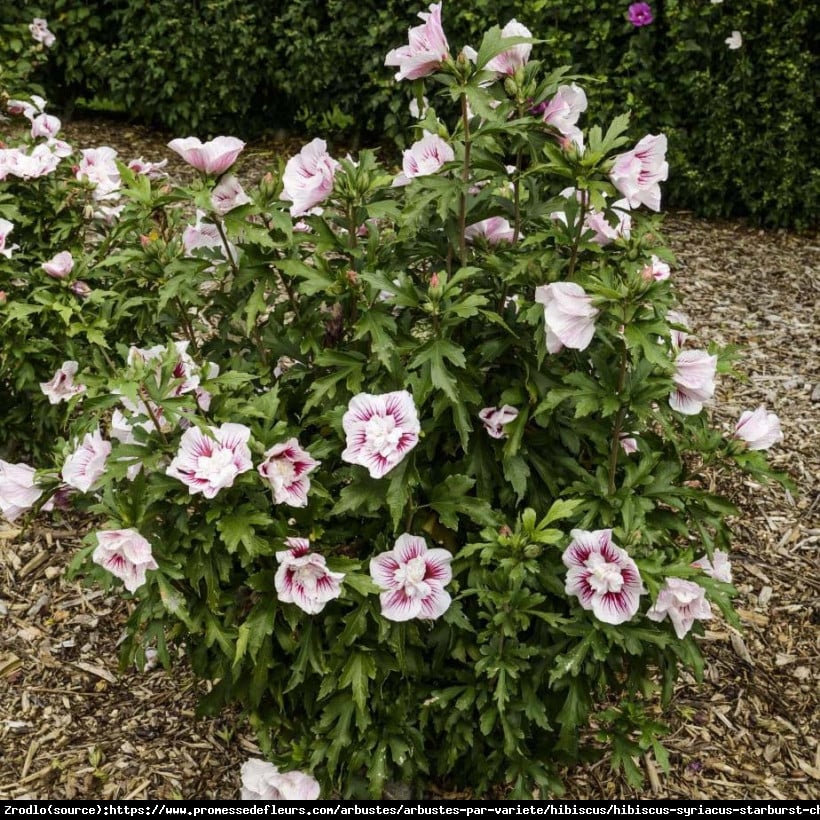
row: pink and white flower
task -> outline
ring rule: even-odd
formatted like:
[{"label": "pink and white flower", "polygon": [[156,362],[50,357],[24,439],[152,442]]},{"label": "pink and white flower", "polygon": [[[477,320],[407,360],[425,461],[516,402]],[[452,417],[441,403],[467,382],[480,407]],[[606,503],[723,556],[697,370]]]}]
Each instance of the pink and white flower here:
[{"label": "pink and white flower", "polygon": [[75,384],[73,380],[78,370],[78,363],[74,361],[65,361],[55,373],[51,380],[40,384],[41,391],[48,397],[50,404],[55,405],[68,400],[86,390],[86,386],[82,384]]},{"label": "pink and white flower", "polygon": [[639,451],[637,440],[634,437],[627,434],[621,434],[619,443],[623,451],[627,456]]},{"label": "pink and white flower", "polygon": [[111,452],[112,446],[110,442],[103,439],[98,428],[92,433],[87,433],[80,444],[65,460],[62,470],[62,478],[65,483],[83,492],[87,492],[106,471],[106,460]]},{"label": "pink and white flower", "polygon": [[[532,48],[532,43],[521,43],[513,46],[492,58],[485,66],[486,70],[509,76],[514,75],[517,70],[528,62]],[[501,30],[501,38],[524,37],[531,38],[532,34],[528,28],[513,18]]]},{"label": "pink and white flower", "polygon": [[571,531],[573,540],[562,555],[563,562],[568,568],[565,589],[567,595],[575,595],[584,609],[591,610],[596,618],[605,623],[616,625],[629,621],[638,611],[640,603],[639,596],[645,593],[637,566],[624,549],[614,544],[611,529],[592,531],[576,529]]},{"label": "pink and white flower", "polygon": [[39,95],[31,95],[31,102],[17,99],[10,99],[7,104],[7,110],[13,115],[21,115],[32,121],[37,114],[43,113],[48,102]]},{"label": "pink and white flower", "polygon": [[212,499],[221,489],[232,487],[236,477],[252,468],[251,453],[248,444],[250,429],[243,424],[225,423],[218,428],[210,427],[211,436],[206,435],[199,427],[191,427],[183,434],[177,454],[166,470],[166,474],[178,479],[188,486],[190,495],[202,493],[205,498]]},{"label": "pink and white flower", "polygon": [[709,576],[719,581],[731,584],[732,580],[731,562],[727,553],[718,549],[714,551],[712,561],[706,554],[692,563],[692,566],[700,568]]},{"label": "pink and white flower", "polygon": [[[501,242],[513,243],[515,234],[514,229],[505,218],[498,216],[494,216],[480,221],[469,226],[465,230],[465,236],[468,242],[473,242],[478,238],[483,238],[489,245],[495,245]],[[524,235],[519,233],[519,239]]]},{"label": "pink and white flower", "polygon": [[662,621],[668,616],[672,623],[676,634],[679,639],[683,639],[690,630],[696,620],[708,620],[712,618],[711,606],[705,596],[705,590],[696,583],[676,577],[667,577],[656,601],[646,614],[649,619],[658,622]]},{"label": "pink and white flower", "polygon": [[[628,202],[623,198],[614,202],[606,212],[601,212],[591,208],[585,219],[585,228],[594,231],[594,235],[590,240],[603,247],[620,238],[628,239],[631,234],[631,215]],[[611,214],[615,216],[616,221],[614,225],[610,221]]]},{"label": "pink and white flower", "polygon": [[733,30],[728,38],[724,41],[730,50],[736,50],[741,48],[743,44],[743,40],[741,32],[737,30]]},{"label": "pink and white flower", "polygon": [[520,412],[514,407],[505,404],[500,408],[493,406],[482,409],[479,413],[479,417],[483,423],[488,434],[492,437],[498,439],[502,439],[507,437],[504,426],[515,420]]},{"label": "pink and white flower", "polygon": [[133,593],[146,582],[146,571],[160,568],[153,557],[151,544],[137,531],[132,529],[97,531],[97,546],[92,554],[92,561],[101,566],[123,581],[127,590]]},{"label": "pink and white flower", "polygon": [[382,614],[388,620],[400,622],[415,618],[435,619],[447,612],[452,598],[444,588],[452,579],[451,563],[453,555],[443,548],[428,549],[424,538],[405,533],[396,540],[393,549],[373,557],[370,562],[370,573],[373,580],[383,591],[380,595]]},{"label": "pink and white flower", "polygon": [[88,298],[92,292],[91,287],[85,282],[81,280],[77,280],[70,285],[70,290],[77,296],[82,299]]},{"label": "pink and white flower", "polygon": [[780,422],[776,414],[767,412],[764,406],[760,406],[756,411],[744,411],[741,415],[734,432],[734,437],[745,442],[749,450],[766,450],[783,439]]},{"label": "pink and white flower", "polygon": [[291,549],[275,553],[279,566],[273,581],[280,601],[294,604],[309,614],[316,614],[322,611],[328,601],[338,598],[341,593],[341,582],[346,574],[328,570],[324,556],[311,552],[308,538],[287,538],[286,543]]},{"label": "pink and white flower", "polygon": [[40,143],[33,148],[30,154],[20,149],[8,149],[0,150],[0,179],[4,179],[9,175],[25,180],[40,178],[53,172],[59,164],[60,156],[52,150],[48,144]]},{"label": "pink and white flower", "polygon": [[43,113],[41,113],[32,120],[31,125],[31,135],[33,139],[41,138],[45,138],[50,140],[55,139],[57,134],[61,128],[61,121],[55,116]]},{"label": "pink and white flower", "polygon": [[302,148],[299,154],[289,159],[282,177],[283,191],[280,198],[293,203],[290,208],[290,216],[297,217],[309,213],[313,207],[324,201],[332,192],[335,174],[340,164],[327,153],[327,141],[317,138]]},{"label": "pink and white flower", "polygon": [[683,327],[685,330],[670,328],[670,336],[673,349],[678,350],[682,347],[689,335],[688,331],[691,327],[691,322],[688,316],[676,310],[669,310],[666,315],[667,322]]},{"label": "pink and white flower", "polygon": [[715,379],[718,357],[701,350],[679,352],[675,362],[676,369],[673,378],[676,387],[668,400],[673,409],[685,415],[695,415],[701,412],[704,403],[713,397],[715,390]]},{"label": "pink and white flower", "polygon": [[221,215],[225,215],[233,209],[251,202],[235,175],[230,174],[223,177],[213,190],[211,196],[211,202],[215,211]]},{"label": "pink and white flower", "polygon": [[441,19],[441,2],[429,5],[429,13],[421,12],[417,15],[422,19],[423,24],[409,29],[408,36],[408,45],[391,50],[385,58],[385,65],[399,68],[395,80],[407,79],[412,80],[428,76],[438,70],[441,65],[449,56],[449,45],[443,30]]},{"label": "pink and white flower", "polygon": [[[187,256],[197,256],[196,251],[203,249],[216,249],[220,251],[221,256],[225,257],[225,247],[216,224],[205,221],[206,213],[198,208],[196,212],[196,224],[186,226],[183,232],[182,241]],[[235,259],[235,247],[229,242],[231,253]]]},{"label": "pink and white flower", "polygon": [[145,175],[151,179],[159,179],[167,176],[167,173],[163,171],[168,162],[167,158],[157,162],[151,162],[144,160],[141,156],[128,162],[128,167],[133,173]]},{"label": "pink and white flower", "polygon": [[373,478],[381,478],[403,460],[407,453],[415,447],[419,439],[420,426],[416,408],[411,395],[405,390],[376,395],[361,393],[351,399],[342,421],[346,437],[346,448],[340,456],[345,462],[366,467]]},{"label": "pink and white flower", "polygon": [[442,138],[436,134],[425,132],[425,136],[403,152],[402,173],[398,174],[393,182],[393,187],[406,186],[412,179],[437,173],[445,163],[453,161],[455,156],[452,147]]},{"label": "pink and white flower", "polygon": [[312,458],[309,453],[300,446],[298,440],[294,437],[285,442],[275,445],[265,453],[265,460],[256,467],[260,475],[267,480],[272,488],[274,503],[285,504],[295,507],[307,507],[310,484],[309,474],[322,463]]},{"label": "pink and white flower", "polygon": [[86,180],[94,186],[93,198],[98,201],[118,198],[121,184],[121,178],[116,163],[117,151],[109,146],[102,146],[97,148],[85,149],[81,151],[82,157],[74,174],[79,181]]},{"label": "pink and white flower", "polygon": [[654,253],[651,257],[651,262],[642,269],[641,274],[644,280],[649,281],[665,281],[671,277],[670,266],[662,261]]},{"label": "pink and white flower", "polygon": [[559,86],[553,98],[546,105],[543,110],[543,119],[545,123],[551,126],[582,150],[584,146],[583,135],[577,124],[579,117],[588,108],[588,101],[584,90],[576,84]]},{"label": "pink and white flower", "polygon": [[241,777],[242,781],[241,800],[318,800],[320,792],[320,785],[314,778],[300,771],[280,773],[274,764],[260,759],[250,759],[241,766]]},{"label": "pink and white flower", "polygon": [[12,464],[0,459],[0,511],[8,522],[12,522],[34,505],[43,494],[43,490],[37,487],[35,480],[36,472],[33,468],[23,463]]},{"label": "pink and white flower", "polygon": [[175,139],[168,143],[167,147],[179,154],[183,160],[199,171],[206,174],[220,175],[233,165],[246,143],[232,136],[219,136],[203,144],[198,138],[192,137]]},{"label": "pink and white flower", "polygon": [[421,100],[421,107],[418,100],[415,96],[409,104],[409,110],[411,115],[416,119],[424,119],[429,108],[429,99],[424,95]]},{"label": "pink and white flower", "polygon": [[643,204],[655,211],[659,211],[661,199],[660,183],[668,178],[668,164],[665,160],[667,145],[666,135],[647,135],[640,140],[634,149],[616,156],[614,164],[610,172],[610,178],[613,184],[627,200],[631,208],[636,208]]},{"label": "pink and white flower", "polygon": [[0,218],[0,255],[11,258],[12,252],[19,247],[16,245],[11,245],[7,246],[8,235],[14,230],[14,224],[6,219]]},{"label": "pink and white flower", "polygon": [[595,332],[595,318],[599,312],[592,304],[592,300],[579,285],[569,282],[559,282],[536,288],[535,301],[543,304],[546,327],[546,340],[548,352],[552,354],[558,353],[565,346],[572,349],[583,350],[590,344]]},{"label": "pink and white flower", "polygon": [[43,44],[44,48],[50,48],[56,41],[55,35],[49,30],[47,20],[43,18],[34,18],[29,27],[32,37],[36,41]]},{"label": "pink and white flower", "polygon": [[55,255],[52,259],[47,262],[42,263],[41,267],[48,275],[54,278],[62,279],[68,276],[74,268],[74,262],[72,254],[67,251],[62,251]]}]

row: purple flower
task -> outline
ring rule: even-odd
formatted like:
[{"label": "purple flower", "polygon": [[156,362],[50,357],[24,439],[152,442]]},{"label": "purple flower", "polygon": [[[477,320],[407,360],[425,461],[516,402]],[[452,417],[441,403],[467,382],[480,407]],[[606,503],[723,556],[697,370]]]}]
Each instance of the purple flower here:
[{"label": "purple flower", "polygon": [[575,595],[584,609],[591,610],[598,620],[613,625],[621,624],[631,619],[639,610],[639,596],[645,592],[636,564],[623,549],[614,544],[611,539],[612,530],[587,531],[576,529],[571,532],[573,540],[562,555],[563,562],[568,568],[565,589],[567,595]]},{"label": "purple flower", "polygon": [[42,269],[53,278],[62,279],[69,275],[73,269],[74,265],[74,261],[71,253],[67,251],[63,251],[58,253],[50,260],[41,264]]},{"label": "purple flower", "polygon": [[308,614],[316,614],[321,612],[327,602],[339,597],[344,573],[332,572],[327,568],[324,556],[311,552],[308,538],[287,538],[286,543],[291,549],[276,552],[276,558],[280,565],[275,575],[274,584],[280,601],[284,603],[293,603]]},{"label": "purple flower", "polygon": [[424,538],[405,533],[396,540],[393,550],[382,553],[370,560],[370,573],[373,580],[383,591],[380,596],[383,618],[399,622],[415,618],[436,619],[445,613],[451,602],[450,596],[443,587],[453,578],[450,565],[453,555],[443,548],[428,549]]},{"label": "purple flower", "polygon": [[634,27],[640,27],[651,24],[654,19],[651,7],[646,2],[638,2],[630,5],[628,9],[628,20]]}]

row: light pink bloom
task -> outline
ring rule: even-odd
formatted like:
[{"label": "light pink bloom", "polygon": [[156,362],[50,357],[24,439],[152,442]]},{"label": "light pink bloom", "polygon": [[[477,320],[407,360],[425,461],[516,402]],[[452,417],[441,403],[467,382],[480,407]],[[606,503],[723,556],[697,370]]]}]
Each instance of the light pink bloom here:
[{"label": "light pink bloom", "polygon": [[[140,423],[132,423],[119,409],[115,409],[112,415],[109,434],[111,438],[117,440],[126,445],[144,446],[144,443],[136,438],[133,431],[134,427],[140,427],[149,433],[155,429],[155,425],[150,419]],[[118,461],[130,462],[126,472],[127,479],[133,482],[142,469],[142,464],[137,457],[121,457]],[[144,404],[140,402],[141,406],[139,411],[144,415],[148,414]]]},{"label": "light pink bloom", "polygon": [[133,529],[100,531],[96,533],[98,545],[92,554],[92,561],[110,572],[116,577],[121,579],[129,592],[133,593],[146,582],[146,571],[160,568],[152,556],[151,544],[137,531]]},{"label": "light pink bloom", "polygon": [[47,262],[42,263],[41,267],[48,275],[54,278],[62,279],[68,276],[74,268],[74,262],[72,254],[67,251],[62,251],[54,256],[52,259]]},{"label": "light pink bloom", "polygon": [[77,280],[70,285],[70,290],[81,299],[85,299],[91,294],[92,290],[88,284],[81,280]]},{"label": "light pink bloom", "polygon": [[33,148],[30,154],[21,149],[0,149],[0,180],[4,180],[10,175],[25,180],[39,178],[53,172],[59,163],[60,157],[52,151],[48,144],[40,143]]},{"label": "light pink bloom", "polygon": [[776,414],[767,412],[764,406],[760,406],[757,410],[743,412],[735,428],[734,437],[745,442],[749,450],[766,450],[783,439],[779,418]]},{"label": "light pink bloom", "polygon": [[74,384],[73,378],[78,369],[78,363],[74,361],[65,361],[55,373],[52,379],[48,382],[40,384],[41,391],[48,397],[50,404],[55,405],[68,400],[86,390],[85,384]]},{"label": "light pink bloom", "polygon": [[504,430],[505,425],[515,420],[520,413],[517,409],[509,405],[503,405],[500,409],[493,406],[482,409],[479,413],[479,417],[485,426],[487,433],[492,437],[498,439],[506,438],[507,434]]},{"label": "light pink bloom", "polygon": [[72,146],[68,143],[61,139],[49,139],[47,143],[53,155],[61,159],[70,156],[73,152]]},{"label": "light pink bloom", "polygon": [[449,45],[443,30],[441,20],[441,2],[429,5],[429,13],[422,12],[418,14],[424,24],[409,29],[408,36],[409,44],[392,50],[386,56],[385,65],[399,68],[395,80],[414,80],[433,74],[449,56]]},{"label": "light pink bloom", "polygon": [[575,595],[584,609],[591,610],[597,619],[608,624],[617,625],[630,620],[639,610],[639,596],[645,593],[637,566],[625,551],[612,542],[610,529],[590,531],[576,529],[571,531],[573,540],[564,552],[562,558],[563,562],[568,568],[565,589],[567,595]]},{"label": "light pink bloom", "polygon": [[202,493],[205,498],[214,498],[221,489],[231,487],[236,477],[252,468],[251,454],[247,443],[250,437],[250,429],[243,424],[225,423],[218,428],[210,426],[212,436],[208,436],[199,427],[191,427],[183,434],[177,454],[166,470],[166,474],[176,478],[188,485],[190,494]]},{"label": "light pink bloom", "polygon": [[622,434],[619,442],[621,447],[626,455],[631,455],[638,451],[638,444],[636,439],[626,434]]},{"label": "light pink bloom", "polygon": [[373,580],[383,591],[380,595],[382,615],[388,620],[400,622],[415,618],[436,619],[446,612],[452,601],[444,586],[452,580],[451,560],[453,556],[449,551],[440,548],[428,549],[424,538],[405,533],[396,540],[393,550],[384,552],[370,559],[370,573]]},{"label": "light pink bloom", "polygon": [[695,415],[701,412],[704,403],[713,397],[715,390],[715,377],[718,357],[701,350],[679,352],[675,362],[676,368],[673,378],[676,388],[669,398],[669,403],[673,409],[685,415]]},{"label": "light pink bloom", "polygon": [[252,202],[243,189],[238,179],[232,174],[223,177],[211,193],[211,202],[216,212],[223,215],[235,208]]},{"label": "light pink bloom", "polygon": [[429,101],[427,97],[423,95],[420,109],[418,100],[415,96],[410,102],[409,107],[410,114],[416,119],[423,119],[426,115],[429,105]]},{"label": "light pink bloom", "polygon": [[207,174],[220,175],[233,165],[245,145],[241,140],[230,136],[220,136],[203,144],[198,138],[192,137],[175,139],[168,143],[167,147],[179,154],[183,160],[199,171]]},{"label": "light pink bloom", "polygon": [[287,504],[294,507],[307,507],[310,484],[309,474],[321,464],[299,445],[298,440],[294,437],[269,449],[265,454],[265,460],[256,467],[260,475],[268,481],[272,489],[274,502],[278,504]]},{"label": "light pink bloom", "polygon": [[12,464],[0,459],[0,511],[8,522],[12,522],[34,505],[44,492],[34,484],[36,471],[31,467],[23,463]]},{"label": "light pink bloom", "polygon": [[145,160],[141,157],[129,161],[128,168],[136,174],[142,174],[147,176],[152,179],[159,179],[167,176],[167,173],[162,170],[167,164],[167,158],[155,163]]},{"label": "light pink bloom", "polygon": [[688,330],[691,326],[689,318],[684,314],[678,311],[671,310],[666,313],[666,320],[671,324],[679,325],[687,329],[687,330],[670,329],[671,342],[674,349],[678,350],[682,347],[689,335]]},{"label": "light pink bloom", "polygon": [[8,111],[13,115],[22,115],[30,121],[38,114],[43,113],[47,103],[45,99],[37,95],[31,95],[31,103],[24,100],[10,99],[7,104]]},{"label": "light pink bloom", "polygon": [[[631,234],[631,215],[628,202],[623,198],[614,202],[606,213],[591,209],[585,219],[585,228],[594,231],[594,235],[590,240],[603,247],[620,238],[629,238]],[[616,221],[614,226],[610,221],[610,214],[614,214]]]},{"label": "light pink bloom", "polygon": [[93,196],[96,201],[117,198],[121,182],[121,178],[116,163],[117,152],[112,148],[105,145],[97,148],[85,149],[81,151],[82,158],[79,163],[75,174],[77,179],[81,181],[85,180],[94,186]]},{"label": "light pink bloom", "polygon": [[610,178],[614,185],[627,200],[631,208],[635,208],[643,204],[655,211],[659,211],[661,199],[660,183],[668,178],[668,164],[665,160],[667,145],[666,135],[647,135],[640,140],[634,149],[617,156],[610,172]]},{"label": "light pink bloom", "polygon": [[[522,43],[513,46],[497,55],[486,64],[485,69],[509,76],[515,74],[516,70],[528,62],[532,48],[532,43]],[[531,38],[532,34],[528,28],[513,18],[501,30],[502,38],[523,37]]]},{"label": "light pink bloom", "polygon": [[289,159],[282,177],[283,191],[280,198],[293,203],[290,208],[290,214],[294,217],[305,215],[315,206],[324,201],[332,193],[334,178],[340,164],[327,153],[327,141],[317,138],[302,148],[299,154]]},{"label": "light pink bloom", "polygon": [[700,568],[708,575],[716,580],[726,583],[732,583],[732,579],[731,564],[727,553],[718,549],[714,551],[712,561],[705,555],[693,562],[692,566]]},{"label": "light pink bloom", "polygon": [[61,121],[55,116],[41,113],[32,120],[31,127],[31,135],[34,139],[39,138],[54,139],[61,128]]},{"label": "light pink bloom", "polygon": [[280,565],[275,575],[274,584],[280,601],[284,603],[293,603],[308,614],[316,614],[322,611],[328,601],[335,599],[341,594],[341,583],[345,573],[332,572],[327,568],[324,556],[310,552],[309,540],[302,538],[287,538],[286,543],[291,549],[276,552],[276,558]]},{"label": "light pink bloom", "polygon": [[573,82],[571,85],[563,85],[558,88],[555,95],[547,104],[543,111],[543,121],[553,127],[570,140],[580,149],[584,147],[583,135],[577,124],[580,115],[587,109],[588,103],[584,90]]},{"label": "light pink bloom", "polygon": [[[224,245],[217,226],[213,223],[204,221],[206,216],[205,212],[201,210],[196,210],[196,223],[188,226],[183,230],[182,242],[187,256],[198,256],[195,252],[201,249],[218,249],[224,258],[225,252]],[[233,244],[229,243],[232,255],[235,253]]]},{"label": "light pink bloom", "polygon": [[[514,238],[514,229],[505,218],[498,216],[494,216],[468,226],[465,230],[465,236],[468,242],[472,242],[479,237],[483,238],[488,244],[493,245],[503,242],[512,243]],[[519,233],[519,238],[523,237],[523,234]]]},{"label": "light pink bloom", "polygon": [[62,478],[65,483],[83,492],[87,492],[92,486],[106,471],[106,459],[111,452],[112,446],[109,441],[103,440],[99,428],[92,433],[87,433],[80,444],[65,460],[62,470]]},{"label": "light pink bloom", "polygon": [[656,601],[646,614],[649,619],[658,622],[662,621],[668,616],[672,623],[676,634],[679,639],[683,639],[690,630],[696,620],[708,620],[712,618],[711,606],[705,596],[705,590],[696,583],[676,577],[668,577],[660,591]]},{"label": "light pink bloom", "polygon": [[0,218],[0,255],[11,258],[12,251],[18,248],[18,245],[8,246],[6,245],[9,234],[14,230],[14,224],[6,219]]},{"label": "light pink bloom", "polygon": [[34,40],[43,44],[44,47],[49,48],[53,45],[56,39],[54,35],[48,28],[47,20],[43,18],[34,18],[31,24],[29,24],[29,29]]},{"label": "light pink bloom", "polygon": [[413,398],[406,390],[377,395],[361,393],[352,398],[342,420],[347,445],[341,456],[344,461],[366,467],[373,478],[380,478],[396,466],[418,442],[420,426]]},{"label": "light pink bloom", "polygon": [[591,297],[587,296],[582,287],[572,282],[559,282],[536,288],[535,301],[544,305],[547,349],[552,354],[558,353],[564,346],[583,351],[590,343],[595,333],[595,318],[599,312],[592,304]]},{"label": "light pink bloom", "polygon": [[425,136],[403,152],[403,172],[396,176],[393,183],[393,187],[406,185],[414,178],[433,174],[439,171],[444,164],[454,160],[454,150],[443,138],[425,131]]},{"label": "light pink bloom", "polygon": [[260,759],[250,759],[241,766],[242,789],[241,800],[318,800],[320,792],[319,782],[300,771],[280,773],[275,765]]},{"label": "light pink bloom", "polygon": [[670,269],[669,265],[660,260],[654,253],[651,257],[651,263],[645,266],[640,273],[645,280],[663,281],[670,278]]},{"label": "light pink bloom", "polygon": [[736,50],[742,48],[743,41],[741,32],[737,30],[733,30],[730,36],[724,41],[730,50]]}]

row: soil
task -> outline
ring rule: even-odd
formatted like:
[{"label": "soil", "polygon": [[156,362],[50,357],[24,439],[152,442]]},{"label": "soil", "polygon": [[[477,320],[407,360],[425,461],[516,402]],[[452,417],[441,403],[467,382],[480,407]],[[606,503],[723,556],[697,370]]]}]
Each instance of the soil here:
[{"label": "soil", "polygon": [[[672,764],[666,774],[650,756],[640,761],[647,775],[645,788],[635,791],[603,761],[564,772],[567,794],[571,798],[820,799],[820,316],[820,239],[781,232],[764,232],[738,223],[706,221],[672,212],[664,223],[667,237],[678,258],[672,273],[701,346],[711,341],[742,346],[741,379],[722,377],[711,414],[728,432],[742,411],[764,404],[779,415],[786,439],[770,453],[775,466],[790,473],[798,492],[717,475],[713,479],[743,511],[735,521],[732,559],[742,631],[713,620],[702,641],[707,663],[705,683],[683,679],[663,717],[672,728],[666,742]],[[196,681],[182,659],[170,670],[117,670],[117,650],[128,606],[120,597],[65,581],[64,570],[84,533],[85,521],[55,527],[42,520],[24,531],[0,521],[0,798],[83,799],[237,798],[241,763],[259,752],[252,735],[236,713],[228,712],[215,719],[194,720],[195,704],[208,684]],[[168,171],[183,179],[189,170],[165,148],[169,136],[131,125],[92,120],[67,124],[64,137],[77,146],[112,145],[126,158],[170,159]],[[241,158],[239,176],[254,181],[280,156],[288,156],[299,144],[249,145]]]}]

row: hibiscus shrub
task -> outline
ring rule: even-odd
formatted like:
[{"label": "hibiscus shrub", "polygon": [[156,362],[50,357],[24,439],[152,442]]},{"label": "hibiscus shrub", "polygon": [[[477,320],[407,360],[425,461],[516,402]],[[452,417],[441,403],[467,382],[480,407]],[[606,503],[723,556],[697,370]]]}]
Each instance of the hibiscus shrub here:
[{"label": "hibiscus shrub", "polygon": [[[703,410],[728,362],[715,346],[691,342],[692,323],[674,309],[673,258],[661,239],[658,211],[667,168],[664,135],[646,135],[630,148],[627,118],[581,130],[586,97],[579,80],[530,58],[534,42],[518,24],[490,30],[476,49],[452,57],[438,4],[386,59],[414,88],[422,117],[398,176],[381,166],[374,152],[336,159],[319,137],[247,193],[230,170],[243,145],[233,138],[173,140],[169,146],[201,173],[189,189],[159,189],[145,175],[122,174],[124,205],[110,263],[135,294],[147,288],[178,317],[164,344],[145,345],[127,336],[107,357],[81,363],[73,433],[58,449],[56,470],[0,462],[0,498],[7,518],[54,497],[86,510],[100,521],[71,568],[110,588],[122,581],[133,598],[122,662],[143,664],[149,647],[170,668],[181,645],[197,674],[215,683],[201,708],[241,703],[266,755],[285,769],[311,773],[327,794],[380,796],[390,779],[418,787],[434,778],[483,792],[505,783],[517,797],[560,790],[556,768],[596,749],[595,723],[616,768],[639,780],[635,757],[650,750],[666,766],[661,727],[645,710],[660,691],[667,700],[682,666],[700,675],[703,662],[695,637],[717,607],[732,621],[727,501],[708,490],[703,470],[734,463],[764,479],[769,473],[762,451],[781,438],[777,417],[763,409],[745,414],[730,438],[713,428]],[[310,779],[251,761],[243,768],[247,796],[316,796]],[[462,112],[451,126],[437,115],[437,106]]]}]

